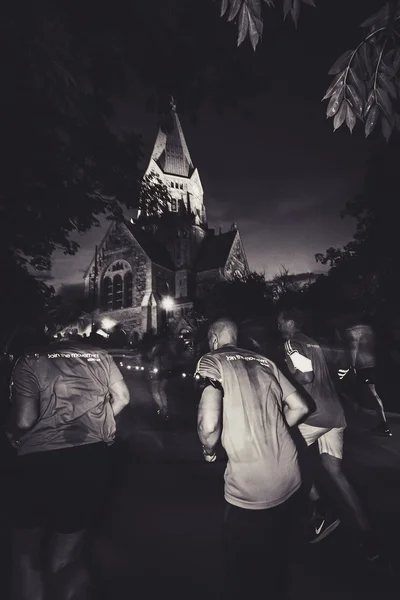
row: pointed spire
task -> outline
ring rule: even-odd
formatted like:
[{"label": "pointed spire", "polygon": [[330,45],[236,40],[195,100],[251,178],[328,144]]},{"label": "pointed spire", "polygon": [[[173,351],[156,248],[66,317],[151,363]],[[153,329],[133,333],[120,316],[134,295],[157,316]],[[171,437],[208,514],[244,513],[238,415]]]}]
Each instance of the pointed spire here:
[{"label": "pointed spire", "polygon": [[170,109],[169,126],[166,128],[161,127],[159,131],[152,155],[152,160],[154,160],[165,174],[190,177],[194,171],[194,167],[186,142],[178,115],[176,111],[176,103],[172,94],[169,98],[169,107]]}]

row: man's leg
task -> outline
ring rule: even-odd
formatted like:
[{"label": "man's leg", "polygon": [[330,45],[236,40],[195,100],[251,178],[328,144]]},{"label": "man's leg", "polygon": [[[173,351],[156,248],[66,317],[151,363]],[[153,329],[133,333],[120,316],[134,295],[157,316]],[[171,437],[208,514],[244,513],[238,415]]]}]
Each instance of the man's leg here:
[{"label": "man's leg", "polygon": [[[322,540],[337,528],[340,523],[337,513],[326,503],[324,497],[320,493],[314,482],[308,495],[312,505],[312,514],[310,526],[309,537],[310,543],[315,543]],[[328,433],[331,429],[312,426],[305,424],[300,424],[298,428],[302,436],[308,447],[312,446],[316,442],[323,436]],[[320,460],[314,466],[314,481],[317,475],[319,475],[318,479],[325,480],[327,476],[323,477],[325,469],[321,468]],[[320,453],[320,448],[317,449]]]},{"label": "man's leg", "polygon": [[371,528],[367,517],[356,493],[353,487],[348,480],[342,469],[342,460],[327,453],[321,453],[321,460],[324,467],[330,476],[334,484],[350,513],[357,529],[361,532],[365,532],[370,531]]},{"label": "man's leg", "polygon": [[45,596],[43,575],[41,562],[42,556],[42,545],[44,532],[42,528],[37,528],[33,529],[14,529],[12,533],[12,573],[11,594],[12,600],[44,600]]},{"label": "man's leg", "polygon": [[85,534],[85,530],[69,533],[54,533],[50,542],[49,549],[49,568],[51,588],[54,600],[84,600],[88,597],[89,577],[87,572],[82,563],[82,550]]},{"label": "man's leg", "polygon": [[223,528],[224,576],[224,600],[232,600],[255,597],[260,594],[260,589],[265,591],[265,595],[277,600],[286,598],[289,546],[293,540],[292,536],[296,522],[300,517],[298,493],[291,498],[277,507],[265,510],[254,510],[242,509],[228,504],[225,512]]},{"label": "man's leg", "polygon": [[109,449],[105,444],[97,443],[58,451],[57,458],[57,467],[62,476],[59,481],[52,521],[53,533],[49,544],[48,565],[49,577],[55,600],[86,600],[90,581],[83,555],[83,549],[86,531],[97,524],[106,497],[105,488],[108,482],[109,466]]}]

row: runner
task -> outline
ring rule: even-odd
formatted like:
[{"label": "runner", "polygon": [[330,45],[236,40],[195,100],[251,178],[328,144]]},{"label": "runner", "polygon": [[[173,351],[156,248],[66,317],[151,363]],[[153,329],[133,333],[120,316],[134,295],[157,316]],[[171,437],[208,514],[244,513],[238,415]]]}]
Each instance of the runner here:
[{"label": "runner", "polygon": [[267,583],[269,593],[275,600],[285,597],[286,570],[288,565],[288,552],[296,522],[301,519],[301,479],[296,448],[288,428],[296,425],[307,413],[308,407],[300,395],[271,361],[256,353],[237,347],[237,327],[231,320],[220,319],[209,328],[208,339],[211,352],[200,358],[195,375],[201,376],[204,386],[198,413],[198,432],[205,460],[213,463],[216,459],[216,449],[220,438],[229,460],[225,473],[225,493],[226,507],[223,525],[223,541],[225,565],[225,598],[230,600],[256,597]]},{"label": "runner", "polygon": [[382,400],[376,390],[377,366],[375,333],[371,325],[367,324],[363,318],[354,315],[348,318],[347,326],[343,330],[339,332],[342,336],[349,349],[350,358],[351,362],[348,368],[340,370],[338,374],[341,380],[348,374],[350,369],[355,373],[358,385],[355,389],[355,394],[358,398],[361,404],[367,407],[373,407],[376,411],[379,420],[377,425],[371,430],[371,433],[387,437],[391,437],[392,433],[388,425]]},{"label": "runner", "polygon": [[129,402],[129,392],[121,374],[111,357],[103,350],[80,343],[65,341],[36,349],[30,354],[19,358],[12,373],[11,408],[7,427],[8,437],[17,452],[12,484],[13,562],[13,599],[18,600],[41,600],[45,598],[87,598],[88,576],[82,560],[81,549],[87,528],[95,522],[98,511],[102,510],[108,481],[108,446],[113,443],[116,431],[115,418]]},{"label": "runner", "polygon": [[[330,375],[324,355],[318,343],[301,332],[305,320],[302,312],[296,309],[282,310],[278,317],[278,328],[285,341],[285,350],[288,369],[294,378],[315,403],[315,411],[307,417],[306,422],[299,424],[299,429],[308,446],[317,442],[322,463],[345,504],[360,535],[368,560],[377,567],[383,565],[383,560],[377,549],[377,543],[370,524],[366,516],[355,491],[342,470],[343,438],[346,425],[345,415]],[[314,543],[323,539],[339,525],[340,521],[320,496],[314,485],[309,496],[314,504],[314,512],[310,542]]]}]

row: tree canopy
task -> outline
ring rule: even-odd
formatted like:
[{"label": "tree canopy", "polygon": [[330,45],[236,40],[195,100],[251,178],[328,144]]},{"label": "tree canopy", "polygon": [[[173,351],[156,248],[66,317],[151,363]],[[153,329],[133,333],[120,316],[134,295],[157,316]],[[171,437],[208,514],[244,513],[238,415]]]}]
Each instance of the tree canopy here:
[{"label": "tree canopy", "polygon": [[[329,101],[326,114],[328,118],[333,118],[333,126],[335,131],[345,124],[352,133],[358,119],[363,124],[366,137],[370,135],[379,123],[384,137],[388,141],[394,129],[400,129],[399,101],[400,85],[398,74],[400,66],[400,0],[391,0],[384,3],[380,9],[361,23],[363,34],[361,39],[353,49],[347,50],[336,60],[329,72],[334,78],[323,99]],[[263,31],[263,3],[273,9],[281,3],[285,20],[289,15],[297,26],[302,4],[316,7],[315,0],[250,0],[222,0],[221,16],[227,14],[229,22],[237,18],[238,33],[237,44],[241,45],[248,36],[254,51],[260,42]]]}]

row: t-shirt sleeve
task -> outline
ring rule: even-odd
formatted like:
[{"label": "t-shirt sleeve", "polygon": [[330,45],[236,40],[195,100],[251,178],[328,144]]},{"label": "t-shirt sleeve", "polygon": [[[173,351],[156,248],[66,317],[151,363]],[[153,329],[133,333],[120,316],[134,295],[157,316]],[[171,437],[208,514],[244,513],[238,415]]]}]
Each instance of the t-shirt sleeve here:
[{"label": "t-shirt sleeve", "polygon": [[11,397],[11,400],[16,397],[28,399],[37,400],[40,394],[40,388],[38,380],[30,363],[30,359],[27,357],[21,357],[17,362],[12,373],[10,393]]},{"label": "t-shirt sleeve", "polygon": [[115,362],[111,356],[109,356],[109,386],[111,387],[116,383],[124,379],[122,374]]},{"label": "t-shirt sleeve", "polygon": [[295,340],[289,340],[285,342],[285,348],[286,360],[288,368],[291,373],[298,371],[302,373],[311,372],[313,371],[313,366],[312,361],[309,357],[303,345],[299,341]]},{"label": "t-shirt sleeve", "polygon": [[281,387],[282,391],[282,401],[283,401],[289,396],[293,393],[296,392],[296,389],[284,375],[278,368],[277,370],[277,378]]},{"label": "t-shirt sleeve", "polygon": [[207,378],[215,381],[222,382],[222,377],[221,368],[218,360],[211,354],[207,354],[200,358],[198,362],[195,375],[197,375],[203,378]]}]

